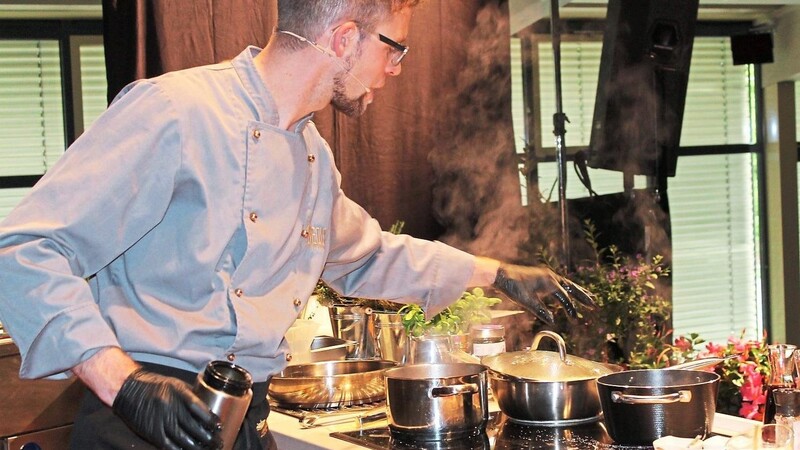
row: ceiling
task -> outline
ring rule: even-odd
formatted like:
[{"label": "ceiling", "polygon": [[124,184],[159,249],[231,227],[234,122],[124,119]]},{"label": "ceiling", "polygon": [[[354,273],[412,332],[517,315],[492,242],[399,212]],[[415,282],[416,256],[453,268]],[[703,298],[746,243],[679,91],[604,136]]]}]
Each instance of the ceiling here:
[{"label": "ceiling", "polygon": [[[750,21],[761,24],[771,22],[773,16],[785,7],[800,6],[800,0],[699,0],[700,9],[697,16],[701,20]],[[550,16],[552,0],[509,0],[511,15],[511,32],[515,33],[540,19]],[[559,8],[559,16],[564,19],[577,18],[584,18],[588,19],[605,17],[607,0],[558,0]]]}]

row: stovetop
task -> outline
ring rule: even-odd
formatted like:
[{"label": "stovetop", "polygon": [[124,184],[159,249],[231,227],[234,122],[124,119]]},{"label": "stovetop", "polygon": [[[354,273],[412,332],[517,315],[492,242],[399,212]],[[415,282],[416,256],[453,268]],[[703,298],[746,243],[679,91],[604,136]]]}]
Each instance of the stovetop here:
[{"label": "stovetop", "polygon": [[615,444],[608,434],[601,420],[582,424],[566,426],[545,426],[516,423],[500,412],[492,412],[485,432],[467,438],[434,442],[416,442],[404,441],[392,436],[388,426],[364,429],[348,432],[335,432],[330,436],[375,450],[391,449],[396,450],[548,450],[653,450],[653,446],[624,446]]}]

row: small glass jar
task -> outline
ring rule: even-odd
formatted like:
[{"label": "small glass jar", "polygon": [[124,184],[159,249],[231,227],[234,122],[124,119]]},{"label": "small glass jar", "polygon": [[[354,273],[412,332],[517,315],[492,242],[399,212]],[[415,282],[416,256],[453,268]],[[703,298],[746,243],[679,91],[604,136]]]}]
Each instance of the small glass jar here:
[{"label": "small glass jar", "polygon": [[800,449],[800,389],[790,388],[780,388],[772,391],[776,408],[775,417],[775,423],[786,426],[792,429],[794,436],[794,450]]},{"label": "small glass jar", "polygon": [[472,346],[472,354],[477,357],[489,356],[499,354],[506,351],[505,332],[503,325],[487,324],[489,325],[475,325],[471,328]]}]

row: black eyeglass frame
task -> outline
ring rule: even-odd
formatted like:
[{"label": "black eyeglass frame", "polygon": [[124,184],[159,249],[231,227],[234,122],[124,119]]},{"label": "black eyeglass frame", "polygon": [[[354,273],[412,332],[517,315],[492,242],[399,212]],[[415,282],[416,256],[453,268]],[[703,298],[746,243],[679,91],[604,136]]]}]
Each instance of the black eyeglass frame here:
[{"label": "black eyeglass frame", "polygon": [[393,57],[391,61],[393,65],[398,66],[409,51],[409,47],[401,44],[393,40],[382,34],[378,34],[379,40],[384,43],[388,45],[397,51],[398,55]]}]

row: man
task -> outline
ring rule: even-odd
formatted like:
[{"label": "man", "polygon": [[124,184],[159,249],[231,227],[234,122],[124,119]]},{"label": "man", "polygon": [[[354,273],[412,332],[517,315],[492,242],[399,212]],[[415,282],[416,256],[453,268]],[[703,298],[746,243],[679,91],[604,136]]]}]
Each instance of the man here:
[{"label": "man", "polygon": [[129,85],[0,226],[0,318],[22,351],[22,378],[78,376],[90,390],[76,419],[72,448],[211,448],[219,446],[217,418],[190,392],[189,384],[208,361],[224,359],[248,369],[256,382],[254,399],[235,446],[247,450],[272,445],[262,425],[269,409],[265,399],[267,380],[284,366],[287,347],[283,337],[320,278],[345,295],[420,303],[430,315],[441,310],[469,286],[494,285],[547,321],[553,317],[539,298],[554,293],[571,314],[575,312],[570,296],[591,305],[590,295],[546,269],[503,265],[493,260],[473,256],[439,243],[381,232],[378,223],[342,193],[331,153],[309,118],[329,103],[350,115],[362,114],[389,76],[399,76],[412,9],[419,0],[280,0],[278,27],[264,51],[251,47],[229,62],[172,73]]}]

